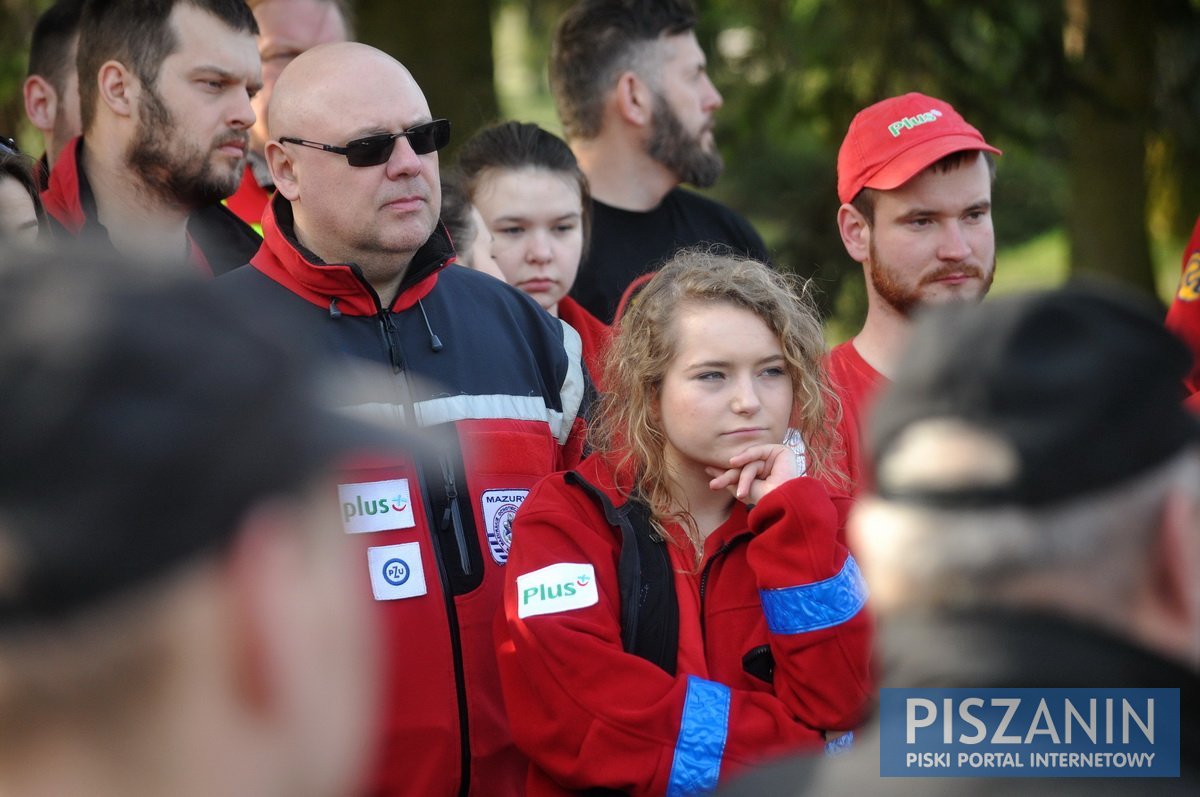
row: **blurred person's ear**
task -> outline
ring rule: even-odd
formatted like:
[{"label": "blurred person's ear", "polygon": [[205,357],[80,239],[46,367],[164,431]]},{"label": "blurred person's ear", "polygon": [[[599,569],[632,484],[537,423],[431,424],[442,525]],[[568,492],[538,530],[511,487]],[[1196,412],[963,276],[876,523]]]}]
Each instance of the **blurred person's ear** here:
[{"label": "blurred person's ear", "polygon": [[32,75],[26,79],[23,87],[24,105],[26,114],[35,128],[44,131],[53,131],[57,113],[58,99],[57,92],[51,84],[39,75]]},{"label": "blurred person's ear", "polygon": [[909,524],[899,525],[895,508],[870,495],[863,495],[853,502],[846,520],[846,543],[859,565],[870,591],[867,607],[873,612],[890,609],[901,604],[904,598],[903,574],[897,563],[905,546],[915,545]]},{"label": "blurred person's ear", "polygon": [[233,700],[248,730],[273,747],[312,794],[350,793],[350,785],[361,778],[375,733],[380,679],[379,638],[369,586],[362,577],[360,551],[345,535],[333,480],[310,487],[305,493],[266,501],[246,514],[225,556],[223,576],[228,593]]},{"label": "blurred person's ear", "polygon": [[281,667],[286,667],[289,610],[285,604],[291,597],[295,580],[304,578],[295,511],[279,500],[255,507],[244,517],[226,555],[224,570],[229,597],[231,626],[232,685],[239,703],[249,714],[268,716],[280,710]]},{"label": "blurred person's ear", "polygon": [[1200,669],[1200,500],[1182,489],[1175,489],[1168,494],[1154,538],[1144,588],[1150,602],[1156,611],[1154,626],[1145,630],[1158,633],[1172,655],[1186,658],[1192,667]]}]

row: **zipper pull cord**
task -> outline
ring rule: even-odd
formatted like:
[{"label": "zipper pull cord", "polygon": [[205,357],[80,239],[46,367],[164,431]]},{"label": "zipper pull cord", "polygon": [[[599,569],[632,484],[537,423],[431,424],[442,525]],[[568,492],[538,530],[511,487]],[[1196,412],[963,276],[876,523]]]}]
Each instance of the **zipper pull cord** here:
[{"label": "zipper pull cord", "polygon": [[440,339],[433,331],[422,302],[419,299],[417,303],[420,310],[430,337],[430,348],[435,353],[442,351],[444,347]]}]

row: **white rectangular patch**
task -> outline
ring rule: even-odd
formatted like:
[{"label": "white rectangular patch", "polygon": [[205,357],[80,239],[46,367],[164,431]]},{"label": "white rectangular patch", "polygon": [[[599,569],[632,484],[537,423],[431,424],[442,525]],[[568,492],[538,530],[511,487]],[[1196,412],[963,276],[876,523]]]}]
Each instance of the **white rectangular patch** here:
[{"label": "white rectangular patch", "polygon": [[407,478],[386,481],[344,484],[338,485],[339,501],[341,505],[344,529],[348,533],[360,533],[409,528],[416,526],[410,496],[409,486]]},{"label": "white rectangular patch", "polygon": [[485,490],[480,498],[486,533],[491,553],[495,562],[500,565],[506,564],[511,544],[513,518],[529,492],[527,489]]},{"label": "white rectangular patch", "polygon": [[372,547],[367,549],[373,594],[376,600],[390,600],[416,597],[426,594],[427,590],[421,557],[420,542],[411,542],[390,546]]},{"label": "white rectangular patch", "polygon": [[518,618],[523,618],[584,608],[599,603],[593,565],[576,563],[558,563],[517,577]]}]

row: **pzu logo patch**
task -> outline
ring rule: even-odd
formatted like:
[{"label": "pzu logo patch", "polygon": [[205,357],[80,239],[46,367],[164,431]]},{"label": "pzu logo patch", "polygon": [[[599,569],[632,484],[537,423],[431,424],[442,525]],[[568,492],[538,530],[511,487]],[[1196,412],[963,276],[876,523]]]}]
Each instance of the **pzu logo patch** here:
[{"label": "pzu logo patch", "polygon": [[420,546],[419,542],[411,542],[396,545],[367,548],[368,562],[373,594],[376,600],[384,601],[417,597],[427,593]]},{"label": "pzu logo patch", "polygon": [[508,490],[490,490],[483,493],[481,498],[482,510],[490,552],[495,562],[500,565],[506,564],[511,546],[513,521],[518,510],[528,494],[528,490],[512,489]]}]

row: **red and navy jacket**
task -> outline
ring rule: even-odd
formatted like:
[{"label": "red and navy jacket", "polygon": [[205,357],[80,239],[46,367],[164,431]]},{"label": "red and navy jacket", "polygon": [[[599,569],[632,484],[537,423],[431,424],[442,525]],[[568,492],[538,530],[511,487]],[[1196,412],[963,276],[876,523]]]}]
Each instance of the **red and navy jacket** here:
[{"label": "red and navy jacket", "polygon": [[739,770],[786,751],[823,748],[826,731],[847,730],[856,725],[868,695],[870,622],[864,609],[866,589],[854,560],[838,540],[849,500],[833,501],[818,481],[803,476],[780,485],[751,510],[737,502],[729,519],[706,538],[699,569],[688,545],[667,545],[678,611],[678,652],[669,668],[629,651],[623,642],[621,590],[622,536],[578,479],[600,488],[614,507],[624,506],[629,479],[616,475],[611,458],[594,454],[573,473],[550,475],[533,489],[517,517],[497,638],[502,683],[515,739],[532,761],[527,789],[529,797],[587,792],[639,795],[685,795],[707,793]]},{"label": "red and navy jacket", "polygon": [[412,259],[395,300],[385,307],[357,265],[324,263],[295,239],[290,203],[276,195],[263,218],[265,244],[248,266],[212,282],[212,288],[262,314],[274,314],[337,359],[375,366],[382,374],[369,380],[348,410],[388,415],[418,427],[430,450],[369,463],[339,478],[344,529],[361,550],[364,581],[369,581],[383,624],[386,675],[381,755],[371,789],[372,795],[522,795],[527,761],[513,744],[499,686],[493,635],[515,512],[537,479],[580,461],[588,391],[578,335],[521,292],[485,274],[451,264],[453,248],[442,225]]},{"label": "red and navy jacket", "polygon": [[[83,167],[84,144],[81,135],[67,143],[50,173],[48,186],[40,196],[55,233],[73,238],[85,238],[92,244],[113,250],[107,231],[98,219],[96,201]],[[203,276],[209,277],[226,273],[244,264],[261,246],[261,237],[220,202],[192,211],[188,220],[189,260]]]}]

